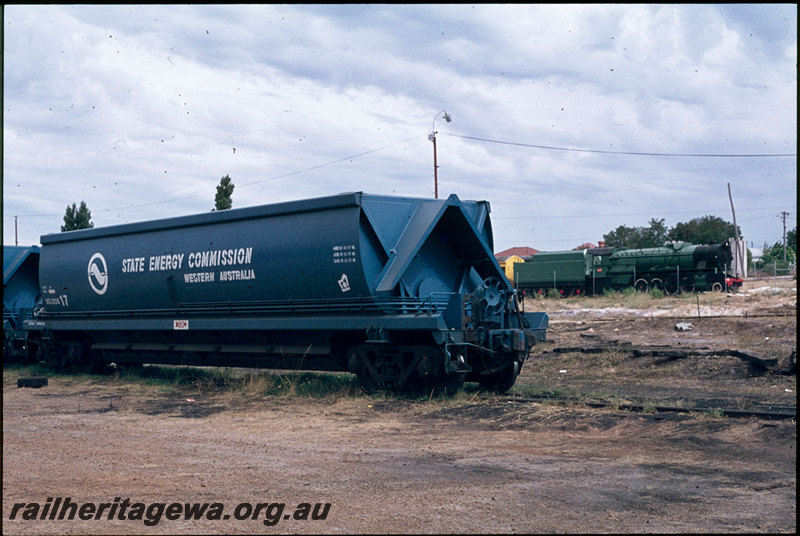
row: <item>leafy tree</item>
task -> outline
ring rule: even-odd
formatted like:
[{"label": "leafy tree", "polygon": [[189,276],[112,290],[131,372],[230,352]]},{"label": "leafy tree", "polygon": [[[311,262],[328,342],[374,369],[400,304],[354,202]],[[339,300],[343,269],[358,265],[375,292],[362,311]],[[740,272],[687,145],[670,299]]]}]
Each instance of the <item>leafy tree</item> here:
[{"label": "leafy tree", "polygon": [[659,220],[652,218],[649,222],[649,227],[645,228],[643,232],[643,236],[644,242],[653,245],[643,246],[640,247],[658,247],[663,245],[668,239],[668,231],[663,218]]},{"label": "leafy tree", "polygon": [[771,248],[765,248],[760,262],[760,266],[767,270],[774,268],[784,270],[796,262],[796,252],[794,248],[789,247],[788,238],[788,231],[787,234],[786,262],[783,259],[783,241],[776,242]]},{"label": "leafy tree", "polygon": [[92,228],[95,226],[91,221],[91,213],[84,201],[81,201],[80,205],[78,208],[74,202],[71,206],[67,205],[65,215],[63,218],[64,223],[61,227],[61,232]]},{"label": "leafy tree", "polygon": [[781,269],[785,269],[796,262],[796,228],[786,233],[786,261],[784,261],[784,255],[783,240],[780,240],[770,247],[765,242],[761,261],[761,266],[767,269],[774,267]]},{"label": "leafy tree", "polygon": [[219,184],[216,189],[215,202],[215,210],[217,211],[230,209],[232,206],[232,195],[234,188],[231,178],[227,175],[223,176]]},{"label": "leafy tree", "polygon": [[656,247],[662,246],[668,238],[668,231],[664,223],[664,219],[658,220],[654,218],[650,220],[648,227],[628,227],[623,225],[603,236],[607,246],[632,248],[634,249]]},{"label": "leafy tree", "polygon": [[602,236],[607,246],[616,247],[629,247],[629,244],[633,243],[636,238],[637,228],[628,227],[624,225],[620,225],[615,229]]},{"label": "leafy tree", "polygon": [[603,235],[603,239],[607,246],[620,247],[625,247],[633,241],[636,233],[636,228],[625,225],[620,225],[619,227]]},{"label": "leafy tree", "polygon": [[[676,224],[669,232],[669,239],[679,241],[695,244],[725,243],[729,238],[734,237],[734,229],[732,224],[716,216],[707,215],[702,217],[693,219],[688,222]],[[739,229],[739,237],[742,233]]]}]

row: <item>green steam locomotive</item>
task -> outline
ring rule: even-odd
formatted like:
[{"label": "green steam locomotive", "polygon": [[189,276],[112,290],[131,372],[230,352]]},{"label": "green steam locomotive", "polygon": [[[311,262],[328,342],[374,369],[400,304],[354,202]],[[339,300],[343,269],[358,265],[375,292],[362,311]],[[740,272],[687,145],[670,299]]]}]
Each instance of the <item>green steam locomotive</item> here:
[{"label": "green steam locomotive", "polygon": [[699,291],[721,291],[740,288],[744,280],[729,274],[732,257],[729,247],[720,244],[694,245],[683,242],[671,242],[662,247],[637,249],[602,247],[574,250],[536,253],[528,262],[514,264],[513,282],[520,290],[537,293],[546,293],[554,289],[562,295],[583,294],[596,294],[608,289],[619,290],[630,286],[641,292],[659,289],[668,294]]}]

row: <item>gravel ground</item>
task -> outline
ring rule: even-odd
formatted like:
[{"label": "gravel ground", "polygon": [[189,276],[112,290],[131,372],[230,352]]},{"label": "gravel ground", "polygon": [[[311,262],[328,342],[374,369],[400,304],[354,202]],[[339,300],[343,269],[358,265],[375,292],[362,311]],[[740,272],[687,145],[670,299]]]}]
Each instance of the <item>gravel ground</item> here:
[{"label": "gravel ground", "polygon": [[[3,534],[323,533],[796,532],[796,421],[721,417],[701,413],[681,414],[637,413],[572,405],[518,403],[468,388],[452,400],[425,400],[386,395],[258,396],[194,386],[165,386],[110,377],[53,375],[41,389],[16,388],[19,369],[6,367],[3,382]],[[796,375],[786,373],[789,352],[796,347],[796,314],[702,319],[688,332],[676,333],[673,319],[634,314],[611,322],[607,316],[582,315],[582,321],[557,311],[583,308],[587,302],[554,301],[550,339],[526,365],[514,390],[524,394],[538,389],[624,399],[716,400],[738,405],[796,403]],[[779,359],[773,369],[757,371],[732,356],[700,356],[661,362],[633,357],[618,345],[656,342],[698,347],[750,347]],[[727,299],[730,307],[772,312],[792,309],[797,291]],[[58,498],[83,506],[86,519],[49,519]],[[610,345],[603,354],[559,353],[555,349],[589,341]],[[210,503],[201,519],[184,519],[185,503]],[[99,516],[89,515],[91,505],[110,503]]]}]

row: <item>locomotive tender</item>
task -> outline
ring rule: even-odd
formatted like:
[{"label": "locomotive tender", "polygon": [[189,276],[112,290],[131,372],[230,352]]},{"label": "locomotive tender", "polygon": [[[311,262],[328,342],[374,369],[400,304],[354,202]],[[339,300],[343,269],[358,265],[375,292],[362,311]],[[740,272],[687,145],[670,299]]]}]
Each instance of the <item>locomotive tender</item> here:
[{"label": "locomotive tender", "polygon": [[460,200],[453,194],[447,199],[421,199],[370,195],[358,192],[327,197],[41,236],[39,272],[42,306],[24,326],[37,341],[36,358],[61,367],[79,363],[160,363],[353,372],[366,388],[402,389],[416,386],[440,392],[455,392],[467,380],[501,392],[510,388],[536,341],[545,339],[547,314],[522,312],[516,292],[494,258],[489,202]]},{"label": "locomotive tender", "polygon": [[732,256],[729,249],[723,245],[693,245],[682,242],[673,242],[657,248],[628,249],[624,248],[604,247],[575,250],[537,253],[528,262],[514,264],[514,281],[518,289],[540,293],[555,289],[562,294],[595,294],[607,289],[618,289],[633,287],[642,292],[647,292],[651,289],[659,289],[669,294],[708,290],[721,291],[727,288],[738,288],[743,284],[742,279],[730,276],[727,272],[731,265]]}]

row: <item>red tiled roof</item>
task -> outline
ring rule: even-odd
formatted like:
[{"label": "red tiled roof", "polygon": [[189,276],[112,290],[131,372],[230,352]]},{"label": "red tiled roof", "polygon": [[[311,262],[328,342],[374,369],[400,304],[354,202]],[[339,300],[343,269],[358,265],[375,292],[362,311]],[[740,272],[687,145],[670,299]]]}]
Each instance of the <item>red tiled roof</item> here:
[{"label": "red tiled roof", "polygon": [[527,247],[513,247],[495,254],[495,257],[500,260],[503,260],[507,258],[515,255],[520,257],[524,259],[531,257],[539,252],[539,250],[533,248]]}]

